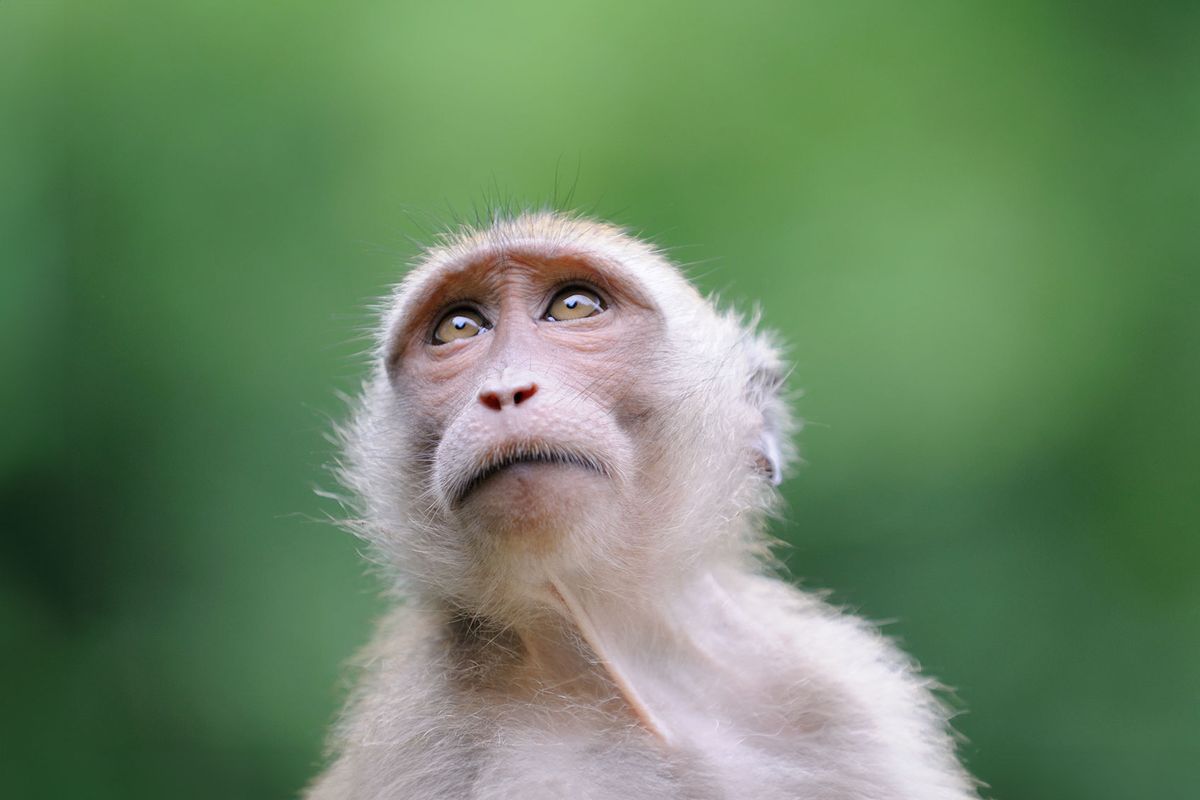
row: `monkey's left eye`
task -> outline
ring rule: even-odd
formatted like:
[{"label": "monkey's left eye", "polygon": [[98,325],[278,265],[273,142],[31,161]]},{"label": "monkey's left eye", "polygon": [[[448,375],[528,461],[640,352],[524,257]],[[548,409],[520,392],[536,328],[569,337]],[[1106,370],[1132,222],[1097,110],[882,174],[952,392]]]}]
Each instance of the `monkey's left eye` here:
[{"label": "monkey's left eye", "polygon": [[433,334],[433,345],[444,344],[455,340],[473,337],[490,328],[489,324],[479,313],[467,308],[460,308],[447,313],[438,323]]},{"label": "monkey's left eye", "polygon": [[603,299],[597,294],[589,289],[581,287],[571,287],[559,292],[552,300],[545,314],[544,318],[549,321],[557,321],[583,318],[593,316],[604,311],[607,307]]}]

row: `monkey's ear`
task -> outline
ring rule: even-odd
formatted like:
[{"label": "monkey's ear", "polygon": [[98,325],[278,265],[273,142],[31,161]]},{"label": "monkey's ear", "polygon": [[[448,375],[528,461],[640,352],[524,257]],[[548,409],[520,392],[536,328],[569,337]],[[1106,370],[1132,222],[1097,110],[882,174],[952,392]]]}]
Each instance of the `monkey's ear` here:
[{"label": "monkey's ear", "polygon": [[759,450],[759,461],[761,469],[769,478],[773,486],[779,486],[782,481],[782,465],[783,461],[777,437],[765,431],[761,435]]},{"label": "monkey's ear", "polygon": [[746,347],[749,364],[748,398],[752,406],[759,412],[762,422],[754,447],[759,467],[775,487],[782,482],[784,468],[791,453],[790,438],[792,423],[787,406],[782,395],[786,379],[785,367],[778,350],[768,335],[754,333],[747,338]]}]

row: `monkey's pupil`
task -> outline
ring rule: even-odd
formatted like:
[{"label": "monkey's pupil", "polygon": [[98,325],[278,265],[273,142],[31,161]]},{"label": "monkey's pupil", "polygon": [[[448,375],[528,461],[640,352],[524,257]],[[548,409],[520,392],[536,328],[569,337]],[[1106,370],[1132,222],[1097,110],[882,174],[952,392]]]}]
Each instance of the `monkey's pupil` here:
[{"label": "monkey's pupil", "polygon": [[466,318],[461,317],[457,317],[454,321],[454,326],[456,330],[461,330],[465,328],[468,322]]},{"label": "monkey's pupil", "polygon": [[565,302],[566,307],[570,309],[575,309],[580,301],[579,297],[575,296],[568,299]]}]

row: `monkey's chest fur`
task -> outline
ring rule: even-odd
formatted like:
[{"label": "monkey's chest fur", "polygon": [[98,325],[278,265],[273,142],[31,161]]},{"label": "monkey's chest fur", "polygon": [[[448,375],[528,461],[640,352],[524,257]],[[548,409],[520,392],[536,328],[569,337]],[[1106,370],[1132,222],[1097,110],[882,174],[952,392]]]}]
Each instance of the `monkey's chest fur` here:
[{"label": "monkey's chest fur", "polygon": [[762,799],[785,798],[964,798],[963,783],[936,777],[954,774],[946,744],[930,733],[934,717],[897,717],[896,707],[924,708],[927,697],[894,649],[865,626],[773,581],[759,579],[746,591],[693,617],[685,638],[668,644],[636,636],[615,646],[625,675],[655,719],[649,727],[595,653],[566,629],[530,639],[471,619],[447,619],[408,608],[387,621],[389,649],[368,654],[366,685],[342,728],[343,756],[314,789],[313,797],[414,798],[596,798]]},{"label": "monkey's chest fur", "polygon": [[516,786],[523,798],[703,798],[792,796],[775,793],[780,772],[795,757],[766,726],[784,724],[777,711],[767,711],[760,720],[724,702],[727,698],[695,691],[698,677],[695,664],[664,664],[668,672],[631,667],[624,675],[655,717],[653,726],[641,717],[599,656],[579,637],[564,629],[561,638],[528,641],[504,631],[464,645],[460,637],[453,656],[468,672],[446,695],[456,719],[467,721],[463,735],[473,743],[462,751],[473,772],[469,793],[460,795],[476,798],[512,797]]}]

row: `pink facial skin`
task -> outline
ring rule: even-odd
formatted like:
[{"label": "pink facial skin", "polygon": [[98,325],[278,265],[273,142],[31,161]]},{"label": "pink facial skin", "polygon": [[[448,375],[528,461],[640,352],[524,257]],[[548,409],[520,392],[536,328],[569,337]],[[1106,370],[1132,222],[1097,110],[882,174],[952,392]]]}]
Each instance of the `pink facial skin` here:
[{"label": "pink facial skin", "polygon": [[[623,508],[628,478],[649,453],[638,453],[638,435],[655,404],[654,391],[640,391],[640,376],[652,371],[663,329],[659,312],[633,289],[602,275],[580,259],[554,261],[510,255],[477,263],[428,288],[433,297],[454,298],[448,302],[422,303],[393,345],[392,386],[408,402],[421,408],[437,444],[433,456],[432,484],[440,505],[465,521],[501,536],[519,536],[531,545],[547,547],[549,537],[610,508]],[[603,307],[590,316],[574,319],[549,319],[548,310],[556,295],[575,286],[600,299]],[[448,313],[462,309],[474,311],[486,326],[474,336],[437,343],[433,332]]]}]

